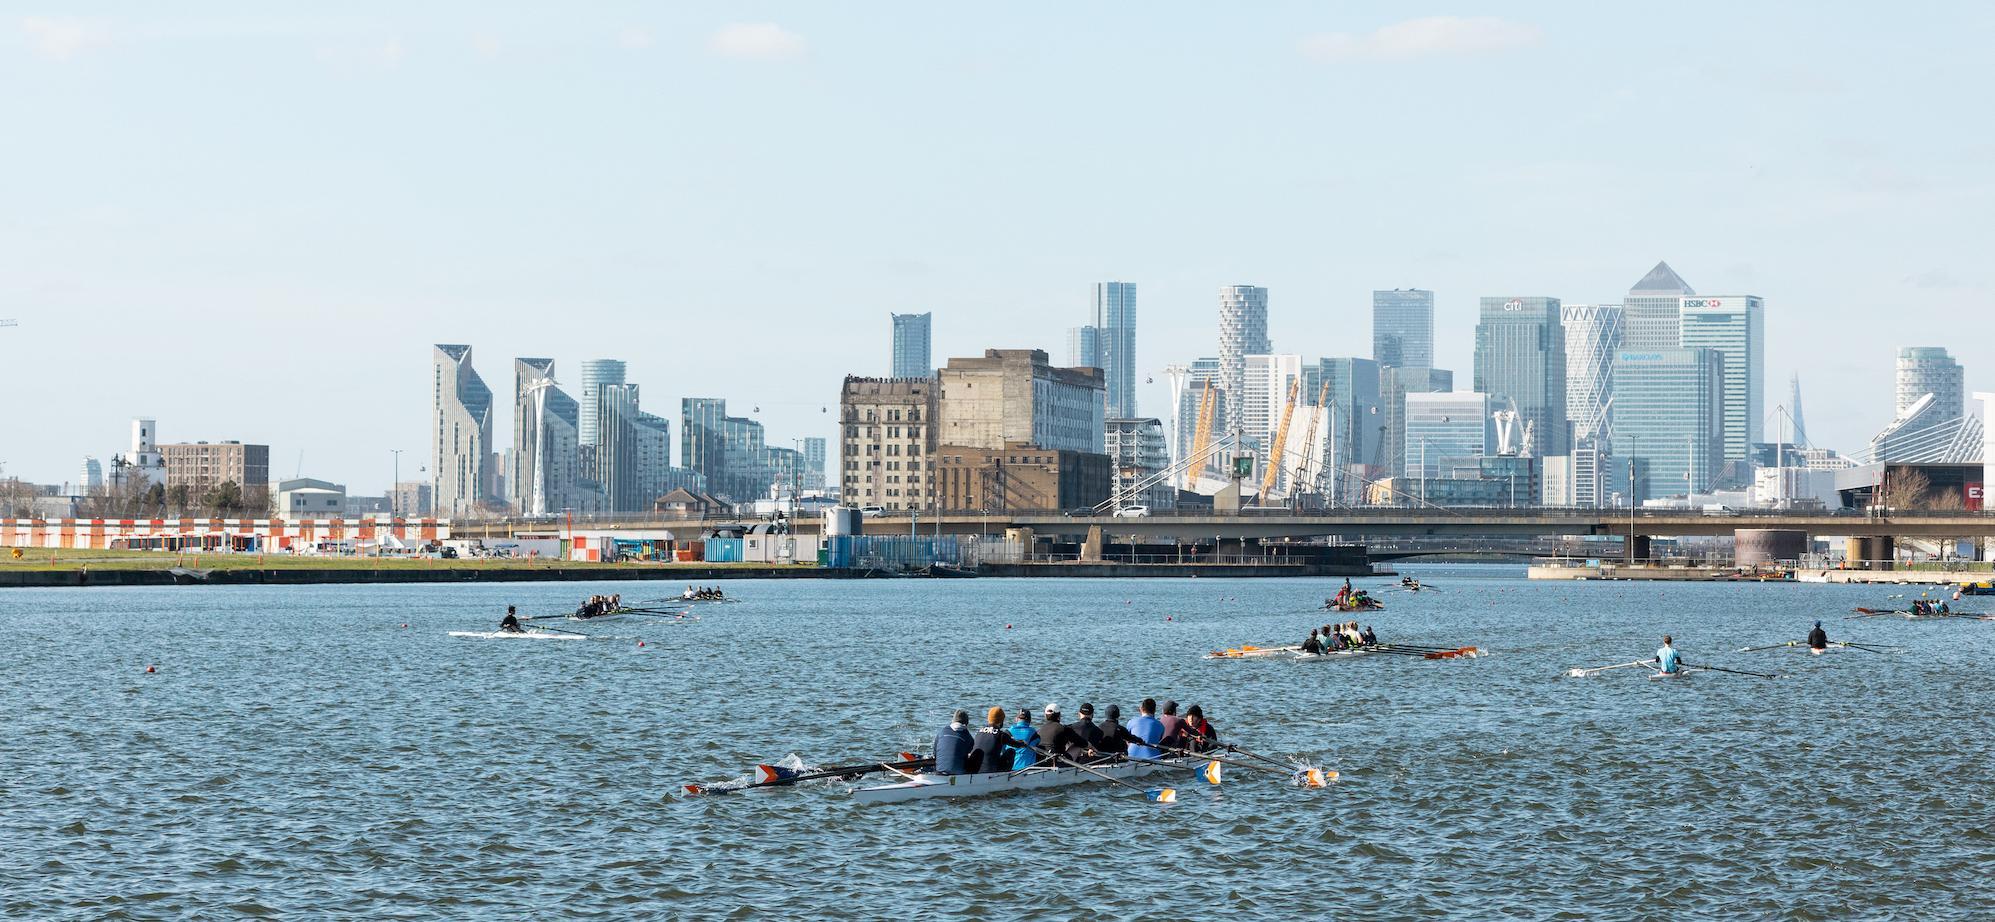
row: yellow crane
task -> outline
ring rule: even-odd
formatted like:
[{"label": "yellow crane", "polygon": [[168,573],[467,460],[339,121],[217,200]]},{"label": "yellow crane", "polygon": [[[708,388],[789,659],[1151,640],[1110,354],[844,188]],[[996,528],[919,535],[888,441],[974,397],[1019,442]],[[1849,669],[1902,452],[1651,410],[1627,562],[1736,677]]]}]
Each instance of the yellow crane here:
[{"label": "yellow crane", "polygon": [[1215,395],[1212,384],[1212,380],[1209,376],[1203,383],[1200,405],[1193,432],[1193,446],[1186,472],[1186,490],[1196,489],[1198,473],[1205,467],[1204,456],[1210,448],[1212,415],[1215,405]]},{"label": "yellow crane", "polygon": [[[1296,469],[1298,478],[1309,468],[1320,446],[1316,440],[1319,420],[1325,409],[1330,382],[1327,378],[1322,382],[1312,413],[1310,413],[1303,441],[1304,453]],[[1293,483],[1290,490],[1291,494],[1297,491]]]},{"label": "yellow crane", "polygon": [[1260,495],[1264,501],[1272,491],[1280,473],[1286,437],[1299,394],[1300,377],[1292,379],[1270,452],[1270,457],[1260,490]]}]

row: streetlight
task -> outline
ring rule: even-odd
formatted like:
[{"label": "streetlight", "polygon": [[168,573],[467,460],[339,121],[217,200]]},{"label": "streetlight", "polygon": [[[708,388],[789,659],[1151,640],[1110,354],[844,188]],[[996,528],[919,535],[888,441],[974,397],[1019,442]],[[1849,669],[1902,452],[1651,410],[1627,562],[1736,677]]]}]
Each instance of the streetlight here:
[{"label": "streetlight", "polygon": [[398,504],[399,496],[399,455],[404,451],[400,449],[390,449],[394,459],[394,474],[389,493],[391,508],[391,518],[399,518]]}]

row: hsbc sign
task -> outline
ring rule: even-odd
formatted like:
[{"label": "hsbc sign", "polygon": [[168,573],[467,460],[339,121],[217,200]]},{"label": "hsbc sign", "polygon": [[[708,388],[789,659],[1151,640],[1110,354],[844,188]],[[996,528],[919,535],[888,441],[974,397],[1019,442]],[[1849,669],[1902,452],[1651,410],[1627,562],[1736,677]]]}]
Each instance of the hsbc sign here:
[{"label": "hsbc sign", "polygon": [[1681,303],[1682,308],[1720,308],[1725,306],[1723,300],[1716,298],[1707,298],[1703,299],[1684,299]]}]

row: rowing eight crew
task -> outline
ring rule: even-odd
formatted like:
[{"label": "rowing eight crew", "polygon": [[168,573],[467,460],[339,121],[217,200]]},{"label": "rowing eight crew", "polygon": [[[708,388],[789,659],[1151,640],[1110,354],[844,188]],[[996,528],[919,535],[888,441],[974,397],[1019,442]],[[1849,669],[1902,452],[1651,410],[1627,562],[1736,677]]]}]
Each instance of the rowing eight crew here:
[{"label": "rowing eight crew", "polygon": [[582,619],[598,617],[610,614],[621,609],[621,599],[620,594],[592,596],[579,606],[575,613],[575,618]]},{"label": "rowing eight crew", "polygon": [[1046,704],[1040,724],[1032,725],[1029,708],[1019,708],[1017,721],[1007,726],[1005,710],[992,706],[987,715],[987,725],[971,731],[968,711],[957,710],[949,726],[936,734],[934,774],[951,775],[1017,771],[1039,765],[1098,762],[1121,759],[1154,760],[1182,751],[1201,752],[1218,748],[1218,733],[1198,705],[1192,705],[1181,719],[1176,701],[1165,702],[1161,716],[1154,698],[1143,699],[1137,717],[1123,725],[1118,705],[1108,705],[1103,723],[1095,723],[1093,704],[1081,704],[1078,722],[1063,724],[1058,704]]},{"label": "rowing eight crew", "polygon": [[1302,645],[1302,653],[1310,655],[1339,652],[1370,646],[1376,646],[1378,641],[1370,626],[1366,626],[1360,632],[1357,620],[1332,626],[1327,624],[1320,629],[1312,629],[1309,636]]},{"label": "rowing eight crew", "polygon": [[688,601],[707,600],[724,600],[724,594],[720,587],[702,587],[697,589],[689,584],[682,594],[682,600]]},{"label": "rowing eight crew", "polygon": [[1911,614],[1916,615],[1951,615],[1950,606],[1943,600],[1936,605],[1933,601],[1922,599],[1914,599],[1912,603]]}]

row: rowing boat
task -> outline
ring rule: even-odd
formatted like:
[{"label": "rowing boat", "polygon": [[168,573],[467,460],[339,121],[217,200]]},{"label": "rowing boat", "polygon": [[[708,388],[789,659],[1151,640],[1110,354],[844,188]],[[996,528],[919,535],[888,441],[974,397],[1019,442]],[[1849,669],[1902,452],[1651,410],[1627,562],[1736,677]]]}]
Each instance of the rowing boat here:
[{"label": "rowing boat", "polygon": [[1248,645],[1222,651],[1214,651],[1206,655],[1204,659],[1213,660],[1258,658],[1269,659],[1279,658],[1306,661],[1316,661],[1339,657],[1361,656],[1377,652],[1370,648],[1359,648],[1334,651],[1328,650],[1314,654],[1304,652],[1300,646],[1271,647],[1267,648]]},{"label": "rowing boat", "polygon": [[498,631],[481,632],[473,631],[450,631],[447,636],[487,639],[526,639],[549,640],[576,640],[587,639],[583,634],[559,633],[543,631],[530,630],[518,632]]},{"label": "rowing boat", "polygon": [[1207,760],[1191,758],[1174,758],[1142,762],[1124,761],[1088,765],[1086,770],[1075,767],[1036,766],[1018,771],[954,775],[896,772],[906,780],[895,783],[855,789],[852,796],[859,803],[884,803],[933,798],[954,798],[983,796],[1018,790],[1029,790],[1116,779],[1125,780],[1163,772],[1188,771],[1204,765]]}]

